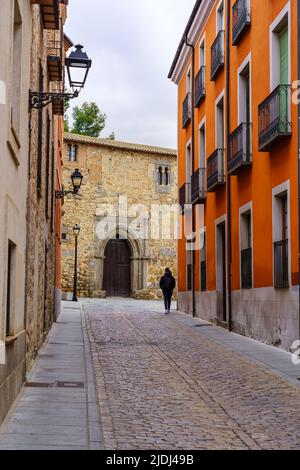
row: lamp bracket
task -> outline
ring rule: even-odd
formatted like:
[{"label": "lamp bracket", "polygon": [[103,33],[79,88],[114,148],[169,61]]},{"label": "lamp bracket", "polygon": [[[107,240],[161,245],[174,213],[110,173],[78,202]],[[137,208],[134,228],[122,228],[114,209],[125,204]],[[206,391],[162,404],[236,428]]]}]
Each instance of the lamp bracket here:
[{"label": "lamp bracket", "polygon": [[56,191],[55,194],[56,199],[61,199],[70,194],[75,195],[79,194],[78,193],[78,190],[77,192],[73,190],[68,190],[70,191],[61,190],[63,191]]},{"label": "lamp bracket", "polygon": [[30,91],[29,94],[29,109],[41,109],[53,102],[68,100],[70,99],[77,98],[79,94],[79,90],[75,90],[74,93],[60,93],[38,92],[34,92]]}]

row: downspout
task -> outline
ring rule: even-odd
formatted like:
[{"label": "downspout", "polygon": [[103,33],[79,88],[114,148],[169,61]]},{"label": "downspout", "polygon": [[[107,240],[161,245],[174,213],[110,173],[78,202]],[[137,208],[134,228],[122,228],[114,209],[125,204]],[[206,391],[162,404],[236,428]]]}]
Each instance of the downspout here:
[{"label": "downspout", "polygon": [[[300,339],[300,101],[298,97],[298,130],[297,128],[298,134],[298,292],[299,298],[298,297],[299,320],[299,341]],[[298,58],[297,56],[298,62],[298,85],[299,87],[300,73],[300,0],[297,0],[297,44]]]},{"label": "downspout", "polygon": [[230,29],[231,25],[230,16],[231,4],[230,0],[227,0],[227,15],[226,38],[226,118],[227,140],[226,158],[227,188],[227,261],[228,265],[227,270],[227,290],[228,312],[228,329],[230,333],[232,330],[232,245],[231,222],[231,178],[228,172],[228,162],[230,143],[230,46],[231,48],[230,40]]},{"label": "downspout", "polygon": [[[192,66],[191,89],[192,87],[191,96],[191,124],[192,128],[191,133],[191,143],[192,165],[192,170],[194,173],[195,163],[195,149],[194,141],[195,133],[195,115],[194,111],[195,97],[195,49],[194,45],[189,43],[186,35],[185,40],[185,44],[192,49]],[[195,250],[194,245],[192,251],[192,271],[191,275],[192,279],[192,316],[195,317],[196,315],[195,287]],[[196,230],[195,225],[195,221],[194,208],[192,204],[192,231],[194,235]],[[193,246],[195,241],[193,240]]]}]

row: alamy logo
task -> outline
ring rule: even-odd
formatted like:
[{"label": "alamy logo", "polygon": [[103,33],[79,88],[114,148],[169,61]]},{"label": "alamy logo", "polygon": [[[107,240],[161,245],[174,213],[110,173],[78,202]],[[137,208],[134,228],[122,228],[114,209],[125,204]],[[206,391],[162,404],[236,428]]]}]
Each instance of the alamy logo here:
[{"label": "alamy logo", "polygon": [[0,80],[0,105],[5,105],[6,103],[6,86],[4,82],[5,81]]}]

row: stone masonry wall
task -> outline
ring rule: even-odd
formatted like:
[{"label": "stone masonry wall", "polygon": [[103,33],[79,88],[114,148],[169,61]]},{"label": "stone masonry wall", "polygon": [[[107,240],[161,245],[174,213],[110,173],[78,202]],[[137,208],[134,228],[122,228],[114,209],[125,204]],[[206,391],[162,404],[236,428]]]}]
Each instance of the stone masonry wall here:
[{"label": "stone masonry wall", "polygon": [[[143,204],[151,214],[152,204],[162,205],[169,205],[176,204],[177,198],[177,181],[176,158],[175,152],[163,153],[163,148],[161,154],[134,150],[129,148],[123,149],[116,142],[116,148],[89,142],[84,138],[67,135],[65,141],[63,183],[67,189],[71,184],[71,175],[75,168],[79,168],[85,178],[79,196],[68,195],[64,203],[63,232],[64,238],[62,246],[62,290],[71,292],[73,287],[74,259],[74,237],[72,227],[77,223],[81,226],[81,230],[78,242],[78,287],[79,295],[86,297],[100,297],[105,296],[101,283],[104,262],[101,258],[101,248],[105,243],[97,238],[96,233],[97,224],[103,220],[101,208],[105,204],[111,204],[118,209],[119,196],[127,196],[130,222],[136,214],[130,213],[132,205]],[[132,296],[140,298],[159,298],[161,294],[159,288],[159,280],[166,266],[170,267],[176,276],[176,242],[172,231],[172,239],[163,239],[161,235],[158,240],[142,240],[138,241],[140,252],[139,269],[143,271],[143,280],[132,285]],[[158,185],[158,170],[160,166],[164,168],[169,167],[171,176],[170,185]],[[73,162],[67,161],[67,145],[78,145],[78,161]],[[160,217],[165,217],[165,210]]]}]

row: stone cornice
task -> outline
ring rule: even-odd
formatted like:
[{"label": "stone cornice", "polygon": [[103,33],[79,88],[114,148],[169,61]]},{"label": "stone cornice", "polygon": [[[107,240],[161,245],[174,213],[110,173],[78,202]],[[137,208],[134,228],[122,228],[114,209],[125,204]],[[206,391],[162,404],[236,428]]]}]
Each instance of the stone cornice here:
[{"label": "stone cornice", "polygon": [[162,155],[177,158],[177,152],[175,149],[165,148],[147,145],[124,142],[107,139],[98,138],[67,133],[64,133],[64,141],[66,142],[87,144],[96,145],[101,147],[105,147],[110,148],[114,150],[126,150],[144,153]]}]

